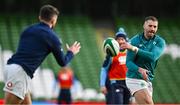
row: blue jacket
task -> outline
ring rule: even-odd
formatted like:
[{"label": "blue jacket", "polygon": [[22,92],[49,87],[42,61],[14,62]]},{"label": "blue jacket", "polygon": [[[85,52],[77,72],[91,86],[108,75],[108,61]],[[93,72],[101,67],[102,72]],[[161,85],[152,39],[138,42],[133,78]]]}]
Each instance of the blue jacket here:
[{"label": "blue jacket", "polygon": [[52,52],[57,61],[60,66],[64,66],[67,65],[69,61],[73,58],[73,54],[71,51],[67,51],[66,55],[64,55],[63,50],[61,47],[62,44],[57,36],[53,31],[47,24],[41,22],[30,26],[22,32],[17,50],[15,54],[9,59],[7,63],[10,64],[17,64],[21,65],[27,74],[32,78],[35,71],[43,61],[45,59],[48,54]]}]

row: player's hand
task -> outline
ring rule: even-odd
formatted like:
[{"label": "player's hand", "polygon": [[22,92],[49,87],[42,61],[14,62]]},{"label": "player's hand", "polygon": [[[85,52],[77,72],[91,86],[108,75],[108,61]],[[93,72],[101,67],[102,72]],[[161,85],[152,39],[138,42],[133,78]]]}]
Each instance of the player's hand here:
[{"label": "player's hand", "polygon": [[130,44],[130,43],[127,42],[120,45],[121,50],[122,49],[126,49],[131,50],[137,53],[138,52],[138,48],[137,47]]},{"label": "player's hand", "polygon": [[132,45],[127,42],[123,43],[120,45],[121,50],[122,49],[131,49],[132,47]]},{"label": "player's hand", "polygon": [[104,86],[100,88],[100,90],[104,95],[107,94],[107,88]]},{"label": "player's hand", "polygon": [[81,47],[80,42],[75,41],[72,46],[69,47],[68,43],[67,45],[66,43],[67,50],[72,51],[75,56],[78,52],[79,52]]},{"label": "player's hand", "polygon": [[149,71],[140,67],[139,68],[138,72],[142,74],[144,80],[147,81],[148,81],[148,75],[147,75]]}]

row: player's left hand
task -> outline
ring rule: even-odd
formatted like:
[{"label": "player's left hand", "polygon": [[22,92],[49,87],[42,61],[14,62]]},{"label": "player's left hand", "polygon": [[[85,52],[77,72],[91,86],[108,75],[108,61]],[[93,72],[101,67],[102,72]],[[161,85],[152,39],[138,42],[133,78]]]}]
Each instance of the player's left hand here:
[{"label": "player's left hand", "polygon": [[144,80],[147,81],[148,81],[148,75],[147,75],[149,71],[140,67],[139,68],[138,72],[142,74]]},{"label": "player's left hand", "polygon": [[74,56],[75,55],[79,52],[81,47],[80,42],[75,41],[71,47],[70,48],[68,44],[66,44],[66,46],[68,50],[73,52]]},{"label": "player's left hand", "polygon": [[100,90],[104,95],[107,94],[107,88],[104,86],[103,85],[100,89]]}]

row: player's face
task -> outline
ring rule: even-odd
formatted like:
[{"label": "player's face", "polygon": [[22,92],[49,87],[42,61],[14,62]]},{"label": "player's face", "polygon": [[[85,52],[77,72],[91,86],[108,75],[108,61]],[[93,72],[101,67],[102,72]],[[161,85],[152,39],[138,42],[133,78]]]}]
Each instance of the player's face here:
[{"label": "player's face", "polygon": [[144,34],[147,39],[149,39],[153,37],[157,31],[158,27],[158,22],[156,21],[149,20],[145,21],[143,28],[144,28]]},{"label": "player's face", "polygon": [[126,40],[122,37],[117,37],[116,40],[119,44],[120,45],[126,42]]}]

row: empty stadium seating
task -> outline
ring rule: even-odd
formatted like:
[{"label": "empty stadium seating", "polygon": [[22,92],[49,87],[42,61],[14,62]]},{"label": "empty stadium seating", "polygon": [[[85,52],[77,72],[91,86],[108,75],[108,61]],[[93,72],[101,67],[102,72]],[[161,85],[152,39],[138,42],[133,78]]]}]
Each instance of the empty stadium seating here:
[{"label": "empty stadium seating", "polygon": [[[83,85],[84,88],[93,88],[99,91],[99,78],[100,68],[102,64],[103,59],[99,43],[95,32],[95,28],[92,23],[91,19],[85,16],[63,16],[59,18],[57,25],[55,29],[56,33],[62,38],[63,46],[62,46],[66,52],[65,44],[67,43],[71,45],[75,40],[80,41],[82,47],[80,52],[72,61],[69,66],[71,66],[75,73],[75,75],[80,81]],[[179,75],[180,65],[180,58],[172,58],[168,53],[163,55],[160,59],[155,72],[155,78],[153,82],[154,90],[154,101],[157,103],[180,103],[180,93],[179,89],[180,85],[180,79]],[[4,15],[0,17],[0,45],[2,50],[9,50],[14,51],[17,47],[19,36],[21,32],[27,25],[32,24],[38,20],[35,15]],[[159,28],[158,32],[166,41],[168,45],[173,44],[180,45],[180,36],[179,38],[180,29],[179,31],[180,22],[178,19],[174,20],[170,19],[159,19]],[[143,19],[139,18],[115,18],[115,24],[116,28],[120,27],[124,27],[128,34],[130,39],[133,35],[143,31]],[[47,68],[52,69],[55,76],[60,68],[60,67],[56,62],[52,54],[50,54],[46,59],[41,66],[41,68]],[[2,83],[0,83],[0,87],[2,90]],[[2,94],[0,94],[0,97],[2,97]],[[104,38],[103,36],[100,37]]]}]

